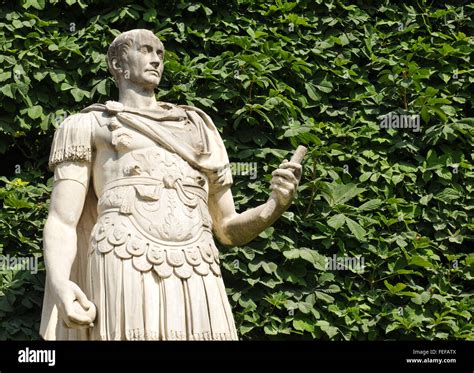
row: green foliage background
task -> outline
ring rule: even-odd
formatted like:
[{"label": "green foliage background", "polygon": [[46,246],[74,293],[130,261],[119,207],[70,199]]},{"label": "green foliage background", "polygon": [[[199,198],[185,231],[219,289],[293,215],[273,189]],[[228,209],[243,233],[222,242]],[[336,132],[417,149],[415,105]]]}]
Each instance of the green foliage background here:
[{"label": "green foliage background", "polygon": [[[434,339],[474,339],[472,318],[473,308],[473,123],[473,4],[465,1],[391,1],[253,0],[167,1],[132,1],[23,0],[1,2],[0,15],[0,150],[4,175],[0,179],[0,253],[12,256],[41,255],[42,226],[46,216],[52,176],[46,166],[54,128],[65,116],[93,103],[117,98],[117,91],[106,69],[105,52],[117,33],[134,28],[152,29],[163,41],[167,50],[164,79],[156,95],[162,100],[195,105],[209,113],[222,133],[232,162],[258,162],[258,180],[236,175],[233,190],[238,208],[254,207],[267,199],[271,171],[300,143],[310,148],[297,200],[278,222],[245,247],[222,248],[225,280],[242,339],[322,339],[341,340]],[[44,274],[4,268],[0,276],[0,339],[37,339]],[[379,128],[380,116],[390,112],[421,115],[421,132]],[[325,258],[333,256],[365,258],[365,272],[325,270]]]}]

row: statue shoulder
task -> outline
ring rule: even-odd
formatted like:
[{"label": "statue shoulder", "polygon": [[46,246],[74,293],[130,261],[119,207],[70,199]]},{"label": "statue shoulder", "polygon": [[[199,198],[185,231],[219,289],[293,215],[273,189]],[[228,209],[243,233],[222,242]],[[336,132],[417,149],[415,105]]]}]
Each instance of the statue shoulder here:
[{"label": "statue shoulder", "polygon": [[56,165],[62,162],[73,161],[79,161],[90,162],[92,157],[92,152],[93,146],[92,142],[93,134],[93,128],[96,121],[94,114],[92,112],[88,113],[81,112],[67,116],[55,131],[50,153],[49,164],[50,169],[54,169]]},{"label": "statue shoulder", "polygon": [[81,113],[98,112],[103,112],[107,110],[105,104],[95,103],[85,108],[81,111]]},{"label": "statue shoulder", "polygon": [[196,113],[203,118],[207,120],[211,120],[208,114],[206,114],[203,110],[198,108],[194,106],[188,105],[176,105],[176,107],[187,112],[191,112]]},{"label": "statue shoulder", "polygon": [[207,113],[200,109],[194,106],[186,105],[178,105],[177,107],[185,111],[189,119],[196,124],[202,126],[206,129],[213,131],[217,133],[218,132],[215,124],[213,120]]},{"label": "statue shoulder", "polygon": [[67,116],[64,119],[56,129],[56,134],[66,131],[67,132],[71,131],[80,132],[92,132],[92,127],[94,116],[92,112],[87,113],[81,112],[79,113],[75,113]]}]

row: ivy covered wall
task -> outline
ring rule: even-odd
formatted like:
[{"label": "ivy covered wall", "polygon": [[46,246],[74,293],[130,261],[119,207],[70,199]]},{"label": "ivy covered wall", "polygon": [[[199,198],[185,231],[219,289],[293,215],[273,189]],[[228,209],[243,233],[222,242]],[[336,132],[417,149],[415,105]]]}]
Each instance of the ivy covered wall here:
[{"label": "ivy covered wall", "polygon": [[[165,43],[165,74],[156,95],[160,100],[194,105],[207,111],[221,131],[235,171],[233,193],[239,210],[265,202],[272,170],[301,143],[309,148],[297,200],[278,222],[245,247],[221,247],[224,277],[242,339],[315,339],[350,340],[431,339],[474,339],[472,319],[473,301],[473,98],[473,4],[466,1],[407,1],[239,0],[179,1],[18,0],[2,2],[0,10],[0,151],[2,162],[0,186],[0,339],[37,339],[44,279],[42,259],[42,229],[48,206],[52,175],[46,168],[54,128],[67,116],[95,102],[117,99],[117,91],[107,71],[105,54],[109,44],[120,32],[135,28],[150,28]],[[24,269],[38,258],[37,271]]]}]

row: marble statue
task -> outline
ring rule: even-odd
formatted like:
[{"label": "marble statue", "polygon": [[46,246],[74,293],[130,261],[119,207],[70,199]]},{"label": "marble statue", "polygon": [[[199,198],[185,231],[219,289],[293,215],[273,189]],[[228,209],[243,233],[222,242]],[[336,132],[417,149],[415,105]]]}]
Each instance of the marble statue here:
[{"label": "marble statue", "polygon": [[80,113],[67,117],[56,130],[48,164],[54,172],[54,182],[49,213],[44,229],[44,253],[47,274],[40,332],[45,340],[237,340],[238,335],[220,271],[219,256],[212,234],[224,245],[242,245],[250,241],[282,215],[292,202],[301,174],[300,163],[285,160],[273,174],[271,182],[271,195],[267,203],[240,213],[236,213],[231,192],[232,177],[227,153],[218,131],[208,115],[196,107],[157,102],[154,93],[163,73],[164,48],[160,40],[149,30],[133,30],[120,34],[110,45],[107,55],[109,69],[119,89],[119,100],[89,106]]}]

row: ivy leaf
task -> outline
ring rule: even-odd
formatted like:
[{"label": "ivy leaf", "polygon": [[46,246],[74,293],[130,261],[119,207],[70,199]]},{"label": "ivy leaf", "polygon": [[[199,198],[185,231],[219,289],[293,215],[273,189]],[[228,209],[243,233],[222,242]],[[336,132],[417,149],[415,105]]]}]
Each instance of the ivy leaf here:
[{"label": "ivy leaf", "polygon": [[315,293],[316,297],[324,302],[328,303],[332,303],[334,301],[334,297],[333,297],[330,295],[320,291],[316,291]]},{"label": "ivy leaf", "polygon": [[317,89],[325,93],[329,93],[333,90],[333,86],[331,82],[325,79],[324,79],[315,85]]},{"label": "ivy leaf", "polygon": [[382,205],[382,200],[378,199],[373,199],[366,202],[360,206],[359,205],[358,210],[363,211],[369,211],[377,209]]},{"label": "ivy leaf", "polygon": [[308,321],[299,319],[300,320],[293,320],[293,327],[297,330],[310,332],[310,333],[314,332],[314,325]]},{"label": "ivy leaf", "polygon": [[13,99],[14,97],[13,92],[12,94],[11,84],[5,84],[0,88],[0,92],[1,92],[6,96]]},{"label": "ivy leaf", "polygon": [[305,83],[306,93],[307,91],[308,97],[309,97],[314,101],[318,101],[322,98],[321,97],[315,90],[313,86],[309,83]]},{"label": "ivy leaf", "polygon": [[346,216],[345,218],[344,214],[339,214],[335,215],[328,220],[328,225],[337,230],[338,229],[343,226]]},{"label": "ivy leaf", "polygon": [[410,259],[409,264],[410,265],[418,266],[428,268],[432,268],[433,266],[429,261],[421,256],[417,255],[415,256],[414,256]]},{"label": "ivy leaf", "polygon": [[32,119],[36,119],[42,116],[43,112],[42,106],[36,105],[35,106],[28,108],[27,112],[28,116]]},{"label": "ivy leaf", "polygon": [[346,216],[345,220],[349,229],[354,236],[355,236],[357,240],[361,242],[365,242],[366,241],[365,237],[367,233],[363,227],[361,226],[355,221],[351,219]]}]

